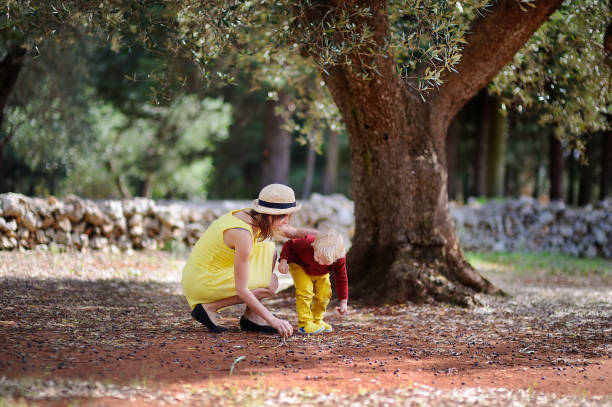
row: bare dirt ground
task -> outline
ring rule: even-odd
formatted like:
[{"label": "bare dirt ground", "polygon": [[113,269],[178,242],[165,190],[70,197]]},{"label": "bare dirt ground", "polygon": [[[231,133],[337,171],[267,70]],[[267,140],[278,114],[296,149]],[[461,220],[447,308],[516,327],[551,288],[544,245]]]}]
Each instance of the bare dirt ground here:
[{"label": "bare dirt ground", "polygon": [[[231,329],[225,334],[210,334],[191,318],[179,284],[182,262],[161,251],[132,254],[16,252],[0,252],[0,404],[71,405],[335,405],[480,405],[612,405],[612,270],[595,271],[586,275],[551,275],[535,272],[509,272],[492,265],[481,265],[482,272],[511,295],[507,298],[478,296],[482,305],[469,310],[441,305],[416,306],[411,304],[350,308],[350,316],[342,319],[329,312],[328,320],[334,327],[334,333],[311,336],[296,335],[283,342],[279,337],[239,332],[240,306],[221,311],[221,323]],[[293,298],[283,293],[266,304],[274,313],[296,323]]]}]

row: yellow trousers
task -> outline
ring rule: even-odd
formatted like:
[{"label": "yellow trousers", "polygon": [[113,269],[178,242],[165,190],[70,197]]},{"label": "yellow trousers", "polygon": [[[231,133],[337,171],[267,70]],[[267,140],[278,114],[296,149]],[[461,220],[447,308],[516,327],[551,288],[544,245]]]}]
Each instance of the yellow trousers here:
[{"label": "yellow trousers", "polygon": [[293,279],[296,290],[296,307],[298,315],[298,326],[303,327],[310,322],[318,324],[323,320],[323,316],[331,297],[332,292],[329,275],[315,276],[308,275],[300,265],[293,263],[289,263],[289,269]]}]

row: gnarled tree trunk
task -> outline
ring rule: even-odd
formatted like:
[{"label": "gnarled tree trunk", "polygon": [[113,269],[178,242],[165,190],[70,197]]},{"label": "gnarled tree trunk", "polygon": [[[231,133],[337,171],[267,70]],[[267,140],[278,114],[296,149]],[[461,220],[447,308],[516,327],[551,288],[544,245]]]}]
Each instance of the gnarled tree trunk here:
[{"label": "gnarled tree trunk", "polygon": [[472,302],[472,290],[494,292],[495,288],[478,274],[464,259],[455,231],[455,226],[448,209],[447,180],[444,140],[446,133],[446,127],[429,125],[436,120],[428,106],[407,91],[399,78],[392,74],[394,68],[392,64],[386,64],[381,76],[372,81],[363,82],[352,80],[349,73],[335,68],[325,80],[343,115],[351,147],[352,183],[352,194],[361,198],[355,200],[355,239],[347,259],[351,274],[351,293],[367,301],[401,302],[408,300],[416,302],[442,301],[467,305]]},{"label": "gnarled tree trunk", "polygon": [[[464,258],[449,210],[447,191],[447,172],[445,154],[445,139],[449,122],[463,105],[491,80],[494,75],[506,64],[549,15],[561,4],[560,0],[538,1],[536,9],[524,14],[515,0],[499,0],[485,17],[477,19],[471,30],[457,74],[448,74],[443,85],[424,102],[397,75],[393,58],[382,56],[375,59],[377,70],[370,80],[359,79],[345,64],[329,68],[322,75],[343,117],[351,147],[352,191],[355,202],[355,236],[347,260],[351,276],[351,295],[371,303],[425,302],[440,301],[468,305],[474,302],[473,292],[499,292],[492,284],[478,274]],[[369,6],[373,16],[363,20],[375,34],[375,40],[382,50],[389,35],[386,1],[352,2]],[[327,11],[320,1],[317,8],[309,18],[313,21]],[[337,3],[330,1],[327,6],[332,9]],[[316,49],[309,53],[316,58]]]}]

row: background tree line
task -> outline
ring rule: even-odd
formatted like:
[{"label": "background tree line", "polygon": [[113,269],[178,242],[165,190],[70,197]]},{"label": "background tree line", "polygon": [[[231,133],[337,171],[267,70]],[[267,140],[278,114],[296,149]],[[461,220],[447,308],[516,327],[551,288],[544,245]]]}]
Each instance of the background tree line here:
[{"label": "background tree line", "polygon": [[[154,104],[155,92],[159,85],[151,74],[165,65],[138,48],[114,50],[99,41],[84,36],[78,46],[67,49],[51,41],[36,58],[26,58],[18,79],[5,108],[2,131],[2,192],[12,191],[32,195],[62,195],[73,193],[92,198],[144,196],[160,199],[245,199],[255,195],[261,184],[277,181],[293,184],[300,197],[312,192],[350,194],[349,146],[343,129],[327,129],[320,144],[299,139],[301,133],[286,129],[286,118],[274,109],[285,109],[290,102],[286,94],[270,95],[265,89],[254,89],[245,77],[230,85],[220,84],[212,89],[197,85],[197,73],[186,72],[195,83],[187,87],[179,82],[174,85],[177,96],[172,102]],[[582,205],[609,195],[611,179],[612,146],[609,129],[583,134],[584,150],[580,151],[557,138],[555,124],[541,122],[541,112],[537,106],[514,106],[487,89],[479,93],[456,117],[449,130],[447,148],[449,164],[449,198],[463,202],[469,197],[517,197],[521,195],[542,196]],[[2,48],[3,61],[8,58],[8,48]],[[189,66],[175,66],[174,69],[190,70]],[[274,168],[281,162],[286,169]]]},{"label": "background tree line", "polygon": [[[51,39],[28,54],[4,31],[0,49],[3,85],[15,87],[3,94],[5,106],[0,134],[0,190],[35,195],[75,193],[90,198],[143,196],[159,199],[250,198],[261,185],[277,181],[291,184],[305,198],[312,192],[350,194],[349,146],[342,125],[336,121],[312,134],[319,115],[315,109],[296,111],[295,98],[304,99],[303,83],[278,85],[278,72],[273,80],[255,81],[247,75],[238,76],[230,86],[222,79],[207,84],[192,64],[150,51],[140,44],[108,43],[79,29],[69,40]],[[600,69],[602,56],[592,30],[608,21],[588,2],[570,4],[583,13],[561,10],[534,35],[529,46],[457,115],[447,135],[448,193],[452,200],[464,201],[469,197],[517,197],[521,195],[542,196],[581,205],[608,196],[611,182],[612,143],[609,129],[601,123],[610,93],[608,77]],[[255,73],[269,68],[266,61],[253,58]],[[321,109],[334,110],[331,105],[319,102]],[[325,120],[338,113],[321,112]],[[19,66],[16,74],[11,79],[11,67]],[[157,33],[155,38],[163,42],[163,34]],[[571,24],[563,25],[569,14]],[[227,56],[222,64],[236,58]]]},{"label": "background tree line", "polygon": [[[170,104],[152,105],[156,78],[147,77],[163,64],[139,49],[113,51],[100,42],[84,38],[77,48],[65,49],[51,41],[36,59],[27,58],[5,109],[2,152],[2,192],[19,192],[29,195],[62,195],[73,193],[92,198],[146,196],[159,199],[248,198],[256,194],[260,184],[278,180],[294,185],[300,197],[307,191],[350,195],[350,174],[348,142],[342,130],[328,130],[318,152],[307,143],[297,141],[299,135],[284,128],[285,118],[273,111],[287,103],[287,96],[270,97],[264,89],[253,90],[246,80],[205,91],[190,93],[179,83],[175,91],[182,94]],[[510,104],[502,106],[500,99],[485,89],[467,105],[454,120],[448,135],[449,183],[449,198],[464,202],[469,197],[517,197],[521,195],[542,196],[582,205],[607,196],[610,190],[612,153],[609,130],[585,134],[585,149],[581,154],[555,137],[555,125],[540,123],[541,117],[537,107],[517,109]],[[265,174],[266,170],[278,175],[280,170],[265,165],[267,158],[280,156],[291,165],[281,180]],[[499,134],[503,134],[503,151],[496,153],[499,141]],[[278,149],[265,152],[266,136],[270,139],[267,143]],[[171,150],[157,150],[151,146],[173,146]],[[3,61],[7,58],[7,49],[3,48]]]}]

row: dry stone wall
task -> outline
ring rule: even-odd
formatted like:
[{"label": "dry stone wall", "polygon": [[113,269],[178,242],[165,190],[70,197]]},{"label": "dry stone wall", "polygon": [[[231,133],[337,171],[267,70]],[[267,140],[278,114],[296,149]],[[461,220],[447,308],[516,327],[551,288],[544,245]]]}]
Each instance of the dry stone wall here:
[{"label": "dry stone wall", "polygon": [[[122,251],[137,249],[162,249],[168,242],[179,241],[191,247],[212,221],[232,209],[251,207],[252,201],[209,201],[201,203],[181,202],[158,202],[148,199],[90,201],[71,195],[62,200],[51,197],[46,199],[29,197],[14,193],[0,194],[0,250],[45,248],[49,247]],[[353,203],[341,195],[322,196],[317,194],[303,204],[303,209],[294,215],[293,223],[314,228],[335,227],[349,239],[353,223]]]},{"label": "dry stone wall", "polygon": [[[50,247],[118,251],[164,248],[169,242],[181,242],[191,247],[212,221],[229,210],[251,206],[251,201],[157,202],[147,199],[91,201],[71,195],[61,200],[51,197],[45,199],[28,197],[20,194],[0,194],[0,250],[46,248]],[[471,250],[548,251],[566,253],[577,256],[612,258],[612,199],[579,209],[568,208],[562,203],[541,204],[530,198],[500,202],[491,202],[486,205],[451,206],[451,212],[457,224],[457,228],[463,248]],[[353,231],[353,202],[341,195],[324,196],[314,193],[310,200],[302,202],[304,208],[294,215],[292,224],[320,229],[332,227],[340,231],[349,241]]]},{"label": "dry stone wall", "polygon": [[580,208],[571,208],[560,202],[552,202],[545,205],[532,198],[525,197],[517,200],[508,200],[501,202],[490,202],[482,206],[477,205],[451,208],[451,212],[455,220],[462,247],[469,250],[520,251],[544,251],[568,254],[574,256],[612,258],[612,203],[610,199]]}]

